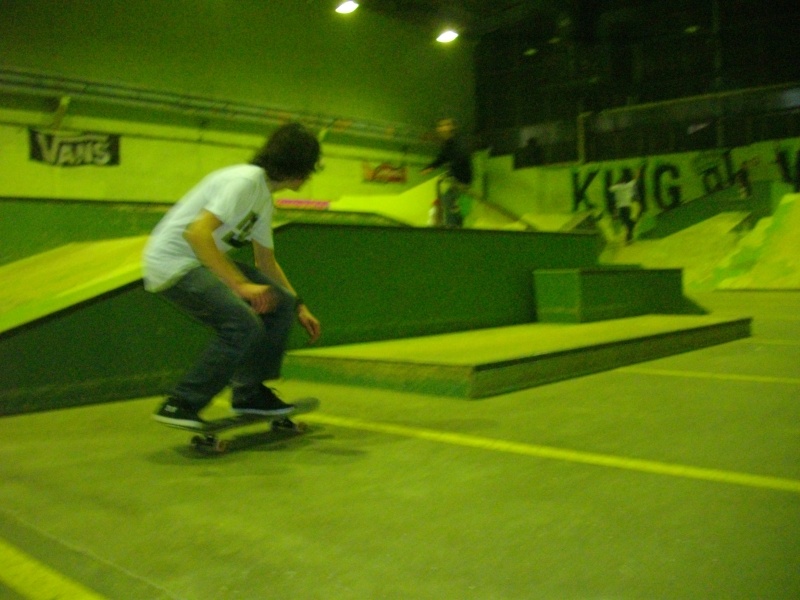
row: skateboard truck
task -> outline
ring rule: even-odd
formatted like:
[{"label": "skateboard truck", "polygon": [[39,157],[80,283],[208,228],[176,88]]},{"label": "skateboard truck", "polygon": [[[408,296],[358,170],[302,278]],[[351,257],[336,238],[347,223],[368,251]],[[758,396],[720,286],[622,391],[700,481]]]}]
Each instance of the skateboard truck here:
[{"label": "skateboard truck", "polygon": [[[195,435],[191,439],[191,445],[198,450],[210,450],[216,453],[222,453],[226,452],[230,444],[230,440],[219,438],[216,432]],[[287,417],[276,420],[272,420],[270,429],[274,432],[288,432],[303,433],[308,430],[308,425],[304,422],[296,422]],[[251,422],[258,422],[257,420]]]}]

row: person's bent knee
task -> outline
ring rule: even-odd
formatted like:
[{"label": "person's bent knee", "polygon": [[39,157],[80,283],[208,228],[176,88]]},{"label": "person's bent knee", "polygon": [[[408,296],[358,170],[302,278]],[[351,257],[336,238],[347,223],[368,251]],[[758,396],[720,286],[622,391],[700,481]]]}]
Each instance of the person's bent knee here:
[{"label": "person's bent knee", "polygon": [[240,310],[231,311],[226,317],[217,332],[230,344],[236,347],[246,348],[250,346],[254,340],[263,334],[263,324],[256,312],[247,305],[243,305]]}]

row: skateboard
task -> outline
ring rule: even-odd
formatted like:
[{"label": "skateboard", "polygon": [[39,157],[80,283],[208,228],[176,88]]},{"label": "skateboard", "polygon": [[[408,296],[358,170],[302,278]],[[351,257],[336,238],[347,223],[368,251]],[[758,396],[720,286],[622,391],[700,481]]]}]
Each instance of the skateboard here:
[{"label": "skateboard", "polygon": [[304,433],[308,427],[306,423],[294,421],[293,417],[314,411],[319,407],[320,402],[317,398],[307,397],[292,402],[296,407],[291,413],[275,416],[268,416],[248,414],[238,415],[207,421],[204,427],[200,428],[170,424],[164,424],[167,426],[197,433],[190,440],[192,447],[201,451],[209,450],[218,453],[223,453],[229,448],[230,440],[218,438],[218,434],[228,430],[269,421],[272,431],[285,431],[299,433]]}]

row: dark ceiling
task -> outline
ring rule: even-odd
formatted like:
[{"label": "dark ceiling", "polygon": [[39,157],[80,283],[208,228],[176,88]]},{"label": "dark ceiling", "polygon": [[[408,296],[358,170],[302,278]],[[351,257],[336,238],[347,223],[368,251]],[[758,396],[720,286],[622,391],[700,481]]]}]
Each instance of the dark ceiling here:
[{"label": "dark ceiling", "polygon": [[464,35],[471,37],[479,37],[487,33],[519,24],[540,19],[551,23],[571,17],[579,0],[362,0],[363,7],[386,16],[433,30],[447,26],[454,26]]},{"label": "dark ceiling", "polygon": [[708,28],[712,28],[712,21],[721,17],[723,22],[737,22],[744,24],[779,19],[774,25],[789,28],[796,32],[800,21],[800,3],[796,0],[486,0],[359,0],[364,9],[434,32],[443,30],[447,26],[456,28],[462,36],[476,40],[494,32],[517,31],[539,37],[564,37],[588,41],[600,38],[608,40],[621,36],[629,41],[638,36],[659,35],[659,22],[684,29],[703,24]]}]

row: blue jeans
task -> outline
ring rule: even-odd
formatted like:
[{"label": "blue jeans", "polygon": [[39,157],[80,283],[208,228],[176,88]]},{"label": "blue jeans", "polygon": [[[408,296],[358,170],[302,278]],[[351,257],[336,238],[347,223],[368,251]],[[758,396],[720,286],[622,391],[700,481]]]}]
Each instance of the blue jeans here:
[{"label": "blue jeans", "polygon": [[172,396],[185,400],[199,411],[229,384],[233,390],[233,402],[242,401],[260,393],[263,381],[279,377],[289,333],[295,317],[295,298],[290,292],[250,265],[236,263],[238,267],[248,279],[255,283],[273,286],[280,300],[275,312],[258,315],[248,303],[239,297],[206,267],[201,266],[190,271],[169,288],[160,291],[159,295],[212,329],[215,335],[196,363],[173,389]]},{"label": "blue jeans", "polygon": [[463,216],[459,202],[461,195],[468,186],[450,178],[448,189],[441,194],[441,205],[443,216],[443,223],[445,227],[454,228],[459,228],[463,227]]}]

